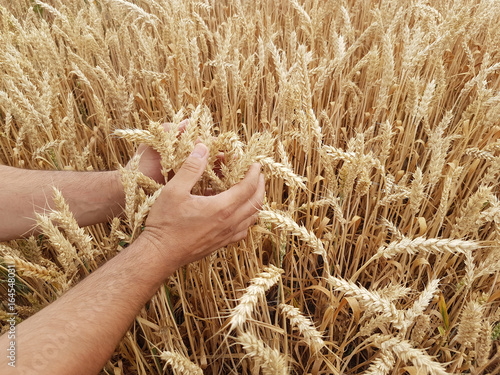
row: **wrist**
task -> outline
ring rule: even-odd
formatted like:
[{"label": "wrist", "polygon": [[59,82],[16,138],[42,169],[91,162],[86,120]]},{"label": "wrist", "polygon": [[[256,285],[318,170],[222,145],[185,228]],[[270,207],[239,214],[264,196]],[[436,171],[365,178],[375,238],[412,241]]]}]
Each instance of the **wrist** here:
[{"label": "wrist", "polygon": [[80,226],[85,226],[107,221],[112,217],[120,215],[123,210],[125,199],[125,195],[121,184],[119,171],[104,171],[102,172],[67,172],[69,173],[75,173],[65,179],[72,182],[66,184],[62,189],[63,196],[67,197],[67,201],[71,209],[74,213]]},{"label": "wrist", "polygon": [[114,171],[105,172],[108,176],[108,184],[109,188],[108,193],[108,198],[109,206],[112,207],[114,216],[117,216],[122,213],[122,211],[125,205],[125,194],[122,182],[121,181],[121,175],[120,171],[116,170]]},{"label": "wrist", "polygon": [[150,276],[157,279],[157,281],[160,285],[180,267],[179,262],[168,256],[169,252],[169,246],[168,242],[164,241],[153,233],[145,229],[144,232],[136,239],[132,245],[134,248],[135,256],[140,259],[140,263],[150,272]]}]

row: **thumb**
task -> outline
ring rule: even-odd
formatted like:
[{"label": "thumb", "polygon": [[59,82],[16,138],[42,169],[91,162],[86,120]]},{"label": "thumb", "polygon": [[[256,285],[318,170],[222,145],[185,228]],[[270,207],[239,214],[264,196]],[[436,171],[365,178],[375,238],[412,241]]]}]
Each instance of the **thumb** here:
[{"label": "thumb", "polygon": [[207,164],[208,156],[208,149],[203,143],[197,143],[192,152],[169,183],[173,185],[176,190],[181,191],[186,191],[190,192],[191,190],[201,177]]}]

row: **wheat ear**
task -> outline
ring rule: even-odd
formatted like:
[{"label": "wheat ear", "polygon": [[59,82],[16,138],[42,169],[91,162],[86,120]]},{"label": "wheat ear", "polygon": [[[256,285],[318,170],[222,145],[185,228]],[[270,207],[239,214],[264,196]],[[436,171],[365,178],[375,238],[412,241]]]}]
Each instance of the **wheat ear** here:
[{"label": "wheat ear", "polygon": [[314,326],[311,320],[303,315],[299,309],[289,305],[285,304],[278,305],[285,315],[290,321],[290,324],[298,329],[300,333],[304,336],[306,342],[310,346],[314,353],[318,353],[325,344],[322,338],[321,334]]},{"label": "wheat ear", "polygon": [[394,324],[395,328],[401,329],[404,317],[403,311],[396,309],[395,305],[386,298],[381,297],[377,292],[370,291],[363,287],[358,286],[349,281],[331,276],[326,280],[335,288],[348,295],[356,298],[360,304],[368,308],[369,308],[387,318]]},{"label": "wheat ear", "polygon": [[393,368],[395,364],[395,360],[394,355],[390,352],[384,352],[382,351],[379,357],[374,360],[366,372],[363,373],[366,375],[386,375],[390,374],[390,373]]},{"label": "wheat ear", "polygon": [[163,191],[160,189],[155,191],[152,195],[146,197],[142,203],[138,206],[137,210],[134,214],[134,221],[133,232],[135,233],[139,226],[141,226],[145,218],[149,213],[150,210],[154,203],[161,193]]},{"label": "wheat ear", "polygon": [[390,336],[377,335],[375,338],[375,344],[380,347],[382,351],[392,351],[396,357],[404,361],[408,361],[412,362],[414,366],[422,370],[426,373],[436,375],[446,375],[447,373],[443,365],[435,361],[423,350],[414,348],[407,340],[403,340]]},{"label": "wheat ear", "polygon": [[57,257],[64,270],[67,274],[72,274],[77,271],[75,260],[79,260],[76,249],[72,244],[52,222],[49,217],[37,214],[37,222],[40,227],[42,232],[49,238],[49,241],[58,254]]},{"label": "wheat ear", "polygon": [[429,283],[419,297],[414,303],[412,307],[405,312],[405,318],[404,327],[407,328],[414,322],[417,317],[422,315],[425,309],[426,309],[434,295],[437,292],[439,284],[439,279],[435,279]]},{"label": "wheat ear", "polygon": [[246,332],[241,332],[237,338],[237,342],[242,345],[248,356],[256,360],[257,364],[261,367],[263,375],[285,375],[289,373],[287,366],[287,362],[286,358],[280,354],[278,350],[270,348],[261,340],[254,335]]},{"label": "wheat ear", "polygon": [[60,191],[54,187],[54,194],[53,198],[57,211],[51,212],[49,216],[51,220],[56,221],[63,229],[68,239],[74,243],[87,259],[92,259],[93,253],[92,244],[91,246],[92,237],[86,234],[84,229],[79,226],[74,216]]},{"label": "wheat ear", "polygon": [[16,272],[20,272],[25,276],[39,279],[50,282],[62,282],[64,278],[62,273],[55,270],[44,267],[22,259],[16,256],[7,255],[3,257],[3,261],[8,264],[12,264],[16,267]]},{"label": "wheat ear", "polygon": [[475,241],[468,241],[456,239],[444,239],[432,238],[428,239],[423,237],[419,237],[414,239],[404,238],[398,241],[392,242],[385,246],[381,246],[377,251],[377,255],[389,259],[401,253],[404,253],[414,255],[419,252],[423,252],[440,253],[444,252],[455,253],[460,253],[464,254],[468,251],[479,248],[481,246]]},{"label": "wheat ear", "polygon": [[460,323],[458,329],[458,333],[456,337],[457,341],[466,347],[473,348],[475,345],[480,333],[482,321],[483,313],[483,306],[476,301],[472,300],[473,301],[469,301],[463,309],[461,315]]},{"label": "wheat ear", "polygon": [[246,291],[240,299],[239,303],[231,313],[231,330],[242,327],[245,322],[250,319],[251,314],[258,302],[259,298],[263,297],[266,291],[277,283],[284,271],[274,266],[270,265],[269,267],[264,268],[264,272],[257,274],[256,277],[251,280],[250,284],[246,289]]},{"label": "wheat ear", "polygon": [[321,240],[303,226],[298,225],[294,220],[274,211],[264,210],[259,212],[259,217],[264,220],[268,222],[273,223],[297,236],[303,240],[313,249],[313,253],[320,255],[324,258],[325,264],[327,261],[327,255]]},{"label": "wheat ear", "polygon": [[192,374],[197,375],[203,375],[203,370],[197,365],[193,363],[182,355],[176,352],[169,351],[165,351],[159,356],[162,360],[166,361],[166,364],[171,366],[173,371],[175,374],[190,375]]},{"label": "wheat ear", "polygon": [[162,188],[163,186],[162,184],[158,183],[154,180],[140,172],[138,172],[137,175],[137,182],[145,191],[149,193],[153,193]]},{"label": "wheat ear", "polygon": [[116,129],[113,133],[113,135],[123,138],[131,142],[142,144],[152,145],[154,142],[154,137],[152,133],[148,130],[134,129]]},{"label": "wheat ear", "polygon": [[293,171],[283,164],[275,161],[269,157],[258,157],[257,160],[264,166],[268,168],[274,174],[284,180],[286,185],[295,188],[299,188],[303,190],[307,190],[306,186],[304,183],[304,178],[294,173]]}]

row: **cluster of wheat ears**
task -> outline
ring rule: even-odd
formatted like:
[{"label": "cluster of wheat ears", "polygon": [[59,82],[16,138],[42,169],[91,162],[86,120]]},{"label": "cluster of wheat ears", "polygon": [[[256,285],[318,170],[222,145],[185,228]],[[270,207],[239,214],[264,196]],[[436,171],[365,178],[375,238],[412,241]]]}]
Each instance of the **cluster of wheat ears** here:
[{"label": "cluster of wheat ears", "polygon": [[[210,147],[211,153],[207,170],[194,193],[208,187],[221,192],[239,181],[253,162],[261,162],[266,176],[266,201],[257,224],[250,229],[248,237],[176,272],[143,309],[102,373],[110,374],[208,373],[213,374],[392,374],[499,373],[498,352],[500,329],[500,183],[500,2],[496,0],[348,0],[183,0],[25,0],[0,2],[0,163],[23,168],[86,171],[117,169],[129,162],[138,144],[148,144],[160,152],[164,174],[178,169],[198,138]],[[18,274],[18,312],[21,320],[31,316],[136,239],[162,186],[138,172],[136,159],[122,173],[126,196],[125,215],[110,222],[80,229],[60,192],[54,192],[55,210],[37,218],[43,235],[1,244],[2,265],[15,263]],[[226,153],[221,175],[213,172],[218,152]],[[187,129],[177,137],[178,124],[189,118]],[[163,132],[162,122],[173,122],[169,132]]]}]

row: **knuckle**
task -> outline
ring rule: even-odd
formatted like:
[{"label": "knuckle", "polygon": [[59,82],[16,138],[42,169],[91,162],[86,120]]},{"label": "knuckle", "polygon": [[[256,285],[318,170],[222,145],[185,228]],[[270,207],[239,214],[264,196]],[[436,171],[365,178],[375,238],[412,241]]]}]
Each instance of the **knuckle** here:
[{"label": "knuckle", "polygon": [[172,184],[166,184],[162,189],[162,195],[171,196],[176,195],[176,189],[175,189],[170,185]]},{"label": "knuckle", "polygon": [[185,170],[192,173],[198,173],[201,167],[201,161],[194,158],[188,158],[184,163],[182,167]]},{"label": "knuckle", "polygon": [[255,214],[251,216],[251,219],[250,226],[256,223],[258,219],[258,214]]},{"label": "knuckle", "polygon": [[246,238],[248,233],[248,229],[239,233],[234,237],[234,238],[235,243],[236,241],[240,241]]},{"label": "knuckle", "polygon": [[249,192],[253,194],[258,188],[258,184],[254,179],[252,182],[251,180],[248,186],[248,188]]},{"label": "knuckle", "polygon": [[232,216],[233,212],[233,210],[229,207],[224,207],[219,210],[218,215],[219,221],[224,221],[228,219]]},{"label": "knuckle", "polygon": [[234,231],[234,226],[230,225],[231,226],[228,226],[222,230],[221,235],[223,237],[227,237],[231,235]]},{"label": "knuckle", "polygon": [[256,199],[252,199],[250,202],[253,208],[257,211],[261,209],[262,208],[263,200],[263,199],[258,198]]}]

